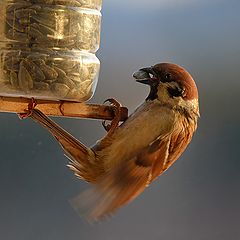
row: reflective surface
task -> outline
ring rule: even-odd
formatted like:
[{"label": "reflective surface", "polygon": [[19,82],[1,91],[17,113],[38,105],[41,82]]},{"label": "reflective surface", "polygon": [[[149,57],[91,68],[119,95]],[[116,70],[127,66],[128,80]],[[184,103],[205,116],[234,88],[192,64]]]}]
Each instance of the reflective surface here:
[{"label": "reflective surface", "polygon": [[76,0],[72,1],[52,0],[1,0],[0,19],[2,23],[0,29],[0,69],[1,73],[0,78],[0,95],[23,97],[33,97],[50,100],[72,100],[82,102],[90,99],[94,92],[97,83],[99,71],[99,61],[94,54],[99,49],[100,39],[101,13],[95,9],[101,9],[101,0]]},{"label": "reflective surface", "polygon": [[[213,240],[240,239],[239,221],[240,183],[239,138],[240,130],[239,126],[240,118],[239,104],[240,100],[239,61],[240,55],[239,38],[240,18],[238,1],[213,1],[209,4],[205,1],[183,1],[183,5],[175,5],[173,0],[170,6],[165,2],[152,0],[147,1],[147,5],[142,1],[133,6],[126,0],[117,5],[112,1],[105,0],[103,10],[102,41],[99,55],[102,65],[99,83],[95,96],[90,102],[102,102],[109,97],[114,97],[133,110],[147,95],[148,89],[132,80],[131,75],[137,69],[163,61],[170,61],[182,65],[193,75],[199,88],[201,113],[199,128],[190,145],[179,161],[162,176],[135,201],[121,210],[111,219],[100,224],[89,225],[74,212],[68,201],[88,185],[76,179],[66,167],[67,161],[58,145],[46,131],[30,120],[20,121],[14,114],[0,114],[1,125],[0,198],[0,230],[2,239],[35,240],[73,240],[77,239],[120,240],[136,239],[141,240],[171,240],[176,239]],[[70,119],[55,119],[87,145],[91,145],[104,134],[100,122]]]}]

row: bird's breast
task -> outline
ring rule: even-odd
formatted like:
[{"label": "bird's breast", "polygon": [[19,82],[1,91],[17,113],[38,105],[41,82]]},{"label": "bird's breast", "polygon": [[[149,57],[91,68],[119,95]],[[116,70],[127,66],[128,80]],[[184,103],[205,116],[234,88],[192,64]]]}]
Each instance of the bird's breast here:
[{"label": "bird's breast", "polygon": [[127,161],[134,158],[141,150],[146,147],[158,138],[162,138],[167,136],[171,134],[174,129],[175,123],[177,119],[176,113],[172,110],[168,108],[160,106],[156,104],[143,104],[128,118],[126,122],[121,125],[115,132],[112,138],[112,143],[102,151],[104,157],[104,161],[105,169],[109,169],[116,165],[122,161]]}]

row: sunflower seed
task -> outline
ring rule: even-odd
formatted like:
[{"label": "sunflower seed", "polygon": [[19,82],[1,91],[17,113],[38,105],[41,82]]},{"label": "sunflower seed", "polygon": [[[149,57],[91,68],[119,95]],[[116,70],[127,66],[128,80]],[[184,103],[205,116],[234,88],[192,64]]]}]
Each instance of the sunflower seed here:
[{"label": "sunflower seed", "polygon": [[73,81],[67,77],[63,77],[65,78],[61,78],[56,82],[61,83],[62,83],[66,85],[71,89],[74,89],[75,87],[75,85]]},{"label": "sunflower seed", "polygon": [[27,28],[27,32],[28,36],[29,36],[33,38],[43,38],[44,36],[40,31],[31,25],[28,27]]},{"label": "sunflower seed", "polygon": [[[4,74],[3,81],[7,88],[16,89],[17,92],[21,91],[28,95],[44,96],[52,98],[84,101],[92,95],[93,82],[96,78],[99,68],[98,64],[91,63],[91,57],[86,56],[81,52],[69,51],[73,49],[91,52],[96,51],[99,45],[100,37],[100,14],[96,11],[90,11],[94,9],[100,10],[101,0],[10,0],[4,10],[5,14],[3,18],[4,28],[0,28],[0,34],[11,40],[5,44],[5,50],[0,51],[0,65]],[[75,7],[80,7],[83,9],[73,8]]]},{"label": "sunflower seed", "polygon": [[6,19],[6,23],[10,26],[9,27],[16,31],[23,32],[25,31],[25,26],[24,26],[17,21],[14,20],[16,19],[8,20],[10,19]]},{"label": "sunflower seed", "polygon": [[66,84],[60,83],[54,83],[51,85],[51,89],[55,96],[56,95],[57,97],[64,98],[65,98],[70,90],[70,89]]},{"label": "sunflower seed", "polygon": [[24,62],[22,60],[20,64],[19,72],[18,76],[19,84],[20,89],[27,92],[33,88],[33,82],[32,78],[30,74],[24,66]]},{"label": "sunflower seed", "polygon": [[29,40],[28,35],[24,33],[21,33],[11,28],[11,30],[10,28],[6,35],[7,37],[7,38],[20,41],[24,42],[28,42]]},{"label": "sunflower seed", "polygon": [[140,79],[138,80],[149,78],[149,74],[142,70],[140,70],[136,72],[133,74],[133,77],[136,79]]},{"label": "sunflower seed", "polygon": [[19,86],[17,73],[13,71],[10,71],[10,82],[13,87],[18,88]]},{"label": "sunflower seed", "polygon": [[59,79],[67,77],[66,72],[65,72],[61,69],[55,66],[53,66],[53,69],[57,72],[58,76],[58,78],[61,78]]},{"label": "sunflower seed", "polygon": [[26,9],[22,9],[14,10],[14,15],[19,19],[23,18],[30,17],[34,14],[36,14],[36,11],[33,9],[29,9],[30,8]]},{"label": "sunflower seed", "polygon": [[45,64],[42,64],[39,66],[41,70],[44,74],[47,80],[48,79],[55,79],[59,76],[58,75],[57,71],[53,68],[52,68],[49,66]]},{"label": "sunflower seed", "polygon": [[45,75],[39,66],[38,66],[33,62],[27,59],[22,60],[22,62],[24,66],[28,71],[32,78],[33,79],[37,81],[42,81],[46,79]]},{"label": "sunflower seed", "polygon": [[4,63],[6,69],[12,71],[18,71],[19,67],[20,58],[19,60],[19,58],[9,57],[11,58],[7,58]]},{"label": "sunflower seed", "polygon": [[10,12],[18,9],[22,9],[23,7],[23,9],[32,5],[30,2],[22,1],[18,1],[20,2],[16,2],[8,5],[6,9],[7,12]]},{"label": "sunflower seed", "polygon": [[48,83],[42,82],[34,82],[34,89],[41,91],[49,91],[50,88]]}]

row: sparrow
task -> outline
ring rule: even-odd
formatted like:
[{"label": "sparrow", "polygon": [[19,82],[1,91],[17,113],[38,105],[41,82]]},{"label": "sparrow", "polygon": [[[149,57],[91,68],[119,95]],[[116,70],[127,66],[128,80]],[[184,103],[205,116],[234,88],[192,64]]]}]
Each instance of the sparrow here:
[{"label": "sparrow", "polygon": [[119,106],[118,102],[112,99],[110,101],[116,108],[116,116],[111,126],[104,124],[108,133],[93,146],[89,148],[76,139],[36,108],[32,107],[29,111],[28,115],[47,129],[56,139],[67,154],[70,161],[68,166],[75,174],[79,178],[93,184],[92,188],[83,194],[80,194],[73,202],[76,208],[84,209],[84,213],[89,219],[98,220],[110,215],[114,213],[119,208],[133,200],[140,194],[159,176],[163,173],[178,159],[190,142],[197,127],[197,123],[199,115],[198,91],[195,82],[189,73],[182,67],[178,65],[170,63],[160,63],[153,66],[141,69],[133,75],[137,82],[150,86],[150,91],[144,102],[129,116],[125,122],[119,124],[118,111]]}]

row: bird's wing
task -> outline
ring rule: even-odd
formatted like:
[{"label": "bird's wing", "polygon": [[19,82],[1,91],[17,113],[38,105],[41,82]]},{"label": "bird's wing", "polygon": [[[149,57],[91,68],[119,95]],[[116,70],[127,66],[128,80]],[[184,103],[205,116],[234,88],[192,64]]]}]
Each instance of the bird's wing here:
[{"label": "bird's wing", "polygon": [[[162,163],[161,156],[159,156],[156,160],[153,165],[151,182],[153,181],[171,166],[180,156],[186,148],[189,143],[192,139],[193,131],[189,131],[191,127],[189,124],[189,128],[184,128],[180,126],[169,136],[168,140],[168,144],[166,150],[165,160]],[[161,146],[162,142],[160,142]]]},{"label": "bird's wing", "polygon": [[158,139],[151,144],[151,145],[140,152],[135,158],[130,160],[127,162],[123,162],[103,177],[94,187],[83,194],[80,194],[77,198],[73,200],[73,206],[80,214],[84,213],[90,220],[98,220],[110,215],[120,207],[128,203],[142,193],[151,181],[152,176],[153,167],[157,160],[159,162],[158,167],[164,164],[168,155],[169,148],[170,144],[168,139],[161,141]]},{"label": "bird's wing", "polygon": [[[183,152],[190,141],[192,136],[188,128],[185,130],[179,127],[169,135],[160,137],[154,141],[148,146],[141,151],[132,159],[126,162],[122,162],[116,167],[102,178],[97,184],[97,186],[88,191],[87,197],[84,201],[84,196],[80,201],[81,203],[86,202],[85,211],[87,208],[87,214],[90,219],[100,219],[113,213],[120,207],[128,203],[142,193],[147,186],[173,164]],[[79,201],[76,201],[74,205],[78,206]]]}]

